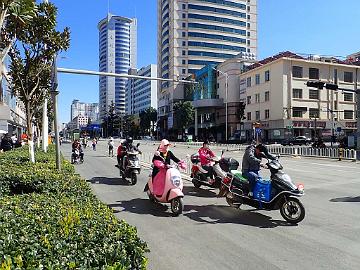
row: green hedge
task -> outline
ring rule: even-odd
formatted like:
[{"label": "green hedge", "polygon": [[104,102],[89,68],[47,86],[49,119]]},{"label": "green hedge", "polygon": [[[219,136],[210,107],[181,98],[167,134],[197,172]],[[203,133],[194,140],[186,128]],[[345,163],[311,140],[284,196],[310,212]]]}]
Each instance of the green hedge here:
[{"label": "green hedge", "polygon": [[86,182],[74,173],[74,167],[66,161],[62,161],[63,169],[62,173],[57,173],[55,169],[54,150],[50,149],[49,153],[36,152],[37,164],[28,163],[27,148],[14,151],[0,154],[0,256],[0,269],[146,269],[147,260],[144,255],[148,250],[146,244],[137,237],[136,228],[116,219],[110,208],[103,204],[91,193],[91,189]]}]

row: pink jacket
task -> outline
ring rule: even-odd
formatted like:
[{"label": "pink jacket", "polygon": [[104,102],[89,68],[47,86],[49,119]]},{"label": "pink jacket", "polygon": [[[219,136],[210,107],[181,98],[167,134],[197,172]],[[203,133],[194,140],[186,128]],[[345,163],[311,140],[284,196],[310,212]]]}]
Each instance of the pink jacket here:
[{"label": "pink jacket", "polygon": [[212,158],[216,156],[215,155],[211,150],[207,148],[201,147],[198,152],[199,153],[200,161],[202,166],[210,165],[211,161],[208,160],[208,158]]}]

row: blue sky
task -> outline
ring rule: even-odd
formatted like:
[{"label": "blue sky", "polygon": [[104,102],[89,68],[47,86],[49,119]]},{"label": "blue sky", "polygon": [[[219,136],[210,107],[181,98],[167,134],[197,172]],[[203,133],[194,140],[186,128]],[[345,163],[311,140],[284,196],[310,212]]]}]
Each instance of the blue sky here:
[{"label": "blue sky", "polygon": [[[282,51],[288,50],[298,53],[309,53],[323,55],[334,55],[345,56],[354,52],[360,51],[360,0],[304,0],[300,1],[294,0],[258,0],[258,60]],[[71,30],[71,48],[62,54],[63,58],[58,59],[58,66],[68,68],[98,70],[98,34],[97,25],[100,20],[106,16],[108,9],[108,0],[49,0],[58,7],[58,30],[62,29],[67,25]],[[114,14],[129,17],[136,17],[138,21],[138,68],[156,62],[156,45],[157,29],[156,0],[109,0],[110,12]],[[60,74],[59,79],[59,88],[60,92],[59,101],[60,122],[68,122],[70,118],[70,105],[73,99],[78,99],[85,102],[98,102],[98,78],[93,76]]]}]

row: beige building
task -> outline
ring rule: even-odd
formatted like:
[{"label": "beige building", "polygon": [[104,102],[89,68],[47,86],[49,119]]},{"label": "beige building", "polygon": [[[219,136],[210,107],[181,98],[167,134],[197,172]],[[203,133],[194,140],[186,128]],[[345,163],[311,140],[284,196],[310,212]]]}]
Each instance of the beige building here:
[{"label": "beige building", "polygon": [[310,80],[319,80],[323,82],[336,83],[341,88],[355,90],[360,81],[360,62],[341,61],[337,59],[316,56],[312,55],[305,57],[288,52],[284,52],[251,65],[246,72],[242,73],[239,80],[240,100],[246,103],[245,116],[246,118],[242,133],[248,138],[254,137],[254,122],[260,123],[261,135],[264,141],[278,141],[293,136],[304,136],[313,137],[318,136],[329,137],[333,135],[344,135],[354,133],[356,129],[356,94],[344,91],[323,90],[307,87],[306,82]]},{"label": "beige building", "polygon": [[[207,65],[216,65],[234,57],[241,52],[245,55],[256,57],[257,53],[257,0],[226,0],[222,1],[206,0],[158,0],[158,77],[173,79],[180,78],[185,78]],[[173,120],[172,106],[175,101],[184,99],[184,89],[182,84],[170,82],[163,82],[158,85],[158,112],[160,127],[165,131],[173,126]]]}]

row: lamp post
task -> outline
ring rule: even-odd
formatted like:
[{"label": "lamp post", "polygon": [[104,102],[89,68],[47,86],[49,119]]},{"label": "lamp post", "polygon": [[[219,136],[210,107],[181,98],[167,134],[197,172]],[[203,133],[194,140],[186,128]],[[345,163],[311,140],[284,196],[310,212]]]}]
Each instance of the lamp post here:
[{"label": "lamp post", "polygon": [[61,171],[60,147],[59,137],[58,122],[58,108],[57,97],[59,93],[58,88],[57,72],[56,59],[56,55],[54,55],[53,62],[53,66],[52,77],[53,75],[52,81],[52,85],[50,93],[53,101],[54,117],[54,128],[55,136],[56,156],[56,166],[57,170]]},{"label": "lamp post", "polygon": [[226,143],[228,140],[228,77],[229,77],[228,73],[224,72],[219,70],[214,67],[211,67],[216,71],[217,71],[223,75],[225,76],[225,130],[225,137]]}]

